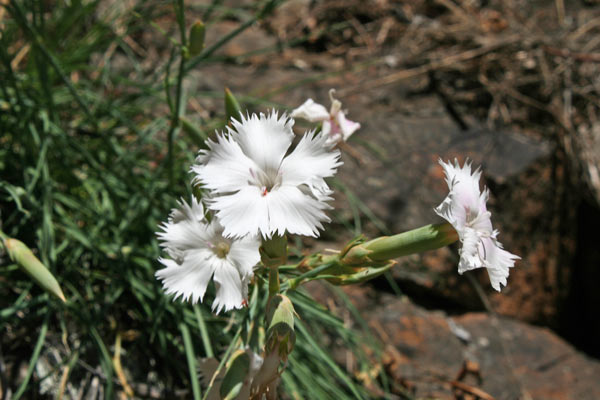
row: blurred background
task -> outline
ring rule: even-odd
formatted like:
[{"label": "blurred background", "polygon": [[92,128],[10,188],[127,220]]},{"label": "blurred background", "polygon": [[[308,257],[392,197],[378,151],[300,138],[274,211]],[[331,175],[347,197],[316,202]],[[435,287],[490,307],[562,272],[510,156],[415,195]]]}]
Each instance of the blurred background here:
[{"label": "blurred background", "polygon": [[[4,254],[0,254],[0,398],[190,398],[202,357],[221,355],[235,334],[240,315],[212,315],[208,307],[171,302],[153,276],[160,253],[154,233],[179,197],[191,194],[189,167],[206,139],[225,126],[223,91],[227,86],[250,112],[296,108],[309,97],[329,107],[328,90],[333,87],[349,118],[363,125],[342,148],[344,164],[331,184],[336,190],[332,222],[319,240],[295,239],[292,252],[297,256],[328,248],[339,248],[360,233],[372,238],[439,221],[433,210],[448,193],[439,159],[468,159],[483,167],[483,180],[491,192],[489,207],[504,248],[521,256],[501,294],[494,292],[484,271],[457,275],[457,246],[400,259],[390,274],[357,287],[339,288],[313,283],[293,298],[302,321],[297,346],[282,379],[281,398],[600,399],[600,290],[600,247],[597,243],[600,213],[600,2],[589,0],[430,0],[151,1],[0,0],[0,223],[3,232],[26,243],[57,277],[68,300],[64,305],[46,295]],[[205,49],[193,55],[182,50],[191,25],[200,19],[206,24]],[[311,126],[298,120],[298,134]]]}]

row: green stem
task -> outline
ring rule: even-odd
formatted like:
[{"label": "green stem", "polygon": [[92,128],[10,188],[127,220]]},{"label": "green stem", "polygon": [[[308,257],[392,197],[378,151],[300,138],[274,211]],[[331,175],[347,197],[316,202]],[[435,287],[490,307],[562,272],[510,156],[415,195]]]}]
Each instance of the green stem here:
[{"label": "green stem", "polygon": [[[172,111],[171,124],[167,137],[168,137],[168,154],[167,158],[169,185],[173,188],[173,175],[174,153],[173,144],[176,131],[179,129],[180,123],[180,118],[183,113],[182,89],[184,77],[186,72],[185,67],[185,63],[187,51],[187,39],[185,29],[185,23],[183,11],[184,5],[182,0],[174,1],[174,6],[180,31],[181,48],[180,53],[179,67],[176,85],[175,106]],[[167,93],[169,89],[169,86],[167,82]]]},{"label": "green stem", "polygon": [[325,263],[295,278],[287,280],[288,288],[292,290],[294,289],[305,280],[310,279],[314,277],[323,271],[329,268],[334,264],[331,263]]},{"label": "green stem", "polygon": [[280,292],[279,270],[278,270],[280,266],[285,264],[287,260],[287,239],[285,235],[283,236],[274,236],[269,239],[264,239],[260,249],[262,264],[269,269],[269,298]]},{"label": "green stem", "polygon": [[273,266],[270,268],[269,275],[269,297],[271,297],[278,293],[280,290],[280,284],[279,277],[278,266]]}]

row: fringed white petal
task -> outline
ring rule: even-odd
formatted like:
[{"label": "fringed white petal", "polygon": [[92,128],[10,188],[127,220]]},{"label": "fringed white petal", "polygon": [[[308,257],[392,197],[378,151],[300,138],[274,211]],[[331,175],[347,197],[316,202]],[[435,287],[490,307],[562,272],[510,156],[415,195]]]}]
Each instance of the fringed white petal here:
[{"label": "fringed white petal", "polygon": [[298,187],[285,185],[270,193],[264,197],[268,200],[269,220],[269,237],[273,234],[283,235],[286,231],[290,233],[308,236],[318,237],[318,229],[323,229],[322,223],[331,221],[323,211],[332,207],[323,202],[303,193]]},{"label": "fringed white petal", "polygon": [[196,174],[194,181],[195,184],[199,184],[204,188],[221,193],[232,192],[238,190],[240,186],[247,185],[248,181],[252,179],[252,171],[260,169],[255,162],[247,156],[242,150],[239,143],[229,136],[218,136],[218,142],[208,141],[209,150],[202,150],[197,159],[198,164],[192,166],[191,171]]},{"label": "fringed white petal", "polygon": [[481,208],[481,192],[479,188],[479,181],[481,173],[479,169],[471,175],[471,164],[466,162],[461,169],[456,159],[454,166],[450,163],[445,163],[440,160],[440,163],[444,169],[446,176],[446,180],[450,190],[449,196],[451,200],[450,206],[452,215],[459,226],[463,226],[470,217],[466,214],[477,213]]},{"label": "fringed white petal", "polygon": [[516,260],[521,258],[503,249],[501,243],[494,239],[490,238],[484,238],[482,241],[482,246],[484,246],[486,250],[486,265],[492,287],[497,291],[501,291],[501,287],[507,285],[507,278],[509,274],[509,269],[513,267]]},{"label": "fringed white petal", "polygon": [[325,146],[328,137],[323,134],[314,135],[314,132],[307,132],[301,139],[293,151],[283,161],[280,167],[280,172],[282,175],[282,181],[287,185],[296,185],[306,184],[310,186],[319,184],[324,182],[323,178],[334,176],[338,168],[341,164],[339,150],[328,150]]},{"label": "fringed white petal", "polygon": [[247,186],[242,188],[236,193],[229,195],[216,197],[210,201],[209,207],[214,211],[224,227],[224,236],[236,238],[240,238],[250,234],[270,237],[272,233],[270,229],[268,204],[265,198],[262,194],[261,189],[255,186]]},{"label": "fringed white petal", "polygon": [[479,255],[480,239],[478,232],[470,228],[466,228],[462,233],[461,237],[462,245],[461,249],[459,250],[460,254],[459,268],[458,272],[460,274],[473,269],[480,268],[484,266]]},{"label": "fringed white petal", "polygon": [[260,245],[260,240],[255,236],[247,236],[243,238],[232,242],[227,259],[238,267],[241,275],[252,276],[254,268],[260,260],[260,255],[257,250]]},{"label": "fringed white petal", "polygon": [[268,115],[260,114],[260,116],[253,114],[247,118],[241,117],[242,121],[233,120],[233,129],[229,129],[230,136],[238,142],[244,154],[258,165],[263,172],[267,173],[277,170],[288,149],[292,142],[294,135],[292,129],[294,121],[284,114],[279,118],[277,112],[273,111]]},{"label": "fringed white petal", "polygon": [[179,265],[175,261],[167,259],[158,259],[166,268],[156,271],[156,277],[162,282],[167,294],[174,294],[175,299],[181,297],[184,302],[190,300],[194,304],[203,299],[208,284],[216,266],[207,250],[191,251],[185,256],[183,264]]},{"label": "fringed white petal", "polygon": [[167,222],[160,225],[162,231],[156,232],[157,236],[161,242],[161,246],[167,250],[172,257],[176,258],[180,256],[180,252],[188,249],[201,248],[206,248],[206,242],[210,240],[210,235],[207,234],[203,206],[192,197],[191,206],[182,199],[179,203],[179,208],[173,209]]},{"label": "fringed white petal", "polygon": [[216,284],[216,295],[212,307],[213,311],[219,313],[223,310],[228,311],[235,308],[241,308],[244,300],[244,289],[242,286],[242,278],[237,268],[225,259],[220,259],[220,265],[215,269],[214,276],[214,280]]}]

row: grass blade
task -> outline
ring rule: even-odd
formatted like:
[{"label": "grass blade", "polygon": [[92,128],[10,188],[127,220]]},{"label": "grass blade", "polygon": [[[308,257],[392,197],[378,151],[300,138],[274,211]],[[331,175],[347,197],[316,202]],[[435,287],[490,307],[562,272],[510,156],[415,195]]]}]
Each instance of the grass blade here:
[{"label": "grass blade", "polygon": [[194,400],[201,400],[202,397],[201,394],[197,372],[196,364],[196,360],[192,342],[190,335],[189,330],[186,324],[182,322],[179,327],[182,334],[186,355],[192,388],[193,396]]}]

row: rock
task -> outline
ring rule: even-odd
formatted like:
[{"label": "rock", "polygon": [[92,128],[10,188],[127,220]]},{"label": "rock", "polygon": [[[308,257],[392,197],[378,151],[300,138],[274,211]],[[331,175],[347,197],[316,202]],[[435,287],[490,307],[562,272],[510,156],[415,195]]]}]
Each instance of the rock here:
[{"label": "rock", "polygon": [[[461,316],[449,316],[441,311],[428,311],[414,304],[406,298],[400,298],[387,295],[381,297],[378,305],[364,310],[364,315],[373,329],[387,346],[385,361],[390,374],[417,398],[429,398],[454,399],[457,394],[472,395],[478,390],[488,394],[495,399],[576,399],[580,400],[600,398],[600,362],[587,358],[548,329],[531,326],[509,318],[497,317],[482,313],[468,313]],[[357,305],[365,303],[354,296]],[[457,336],[457,329],[462,332]]]}]

